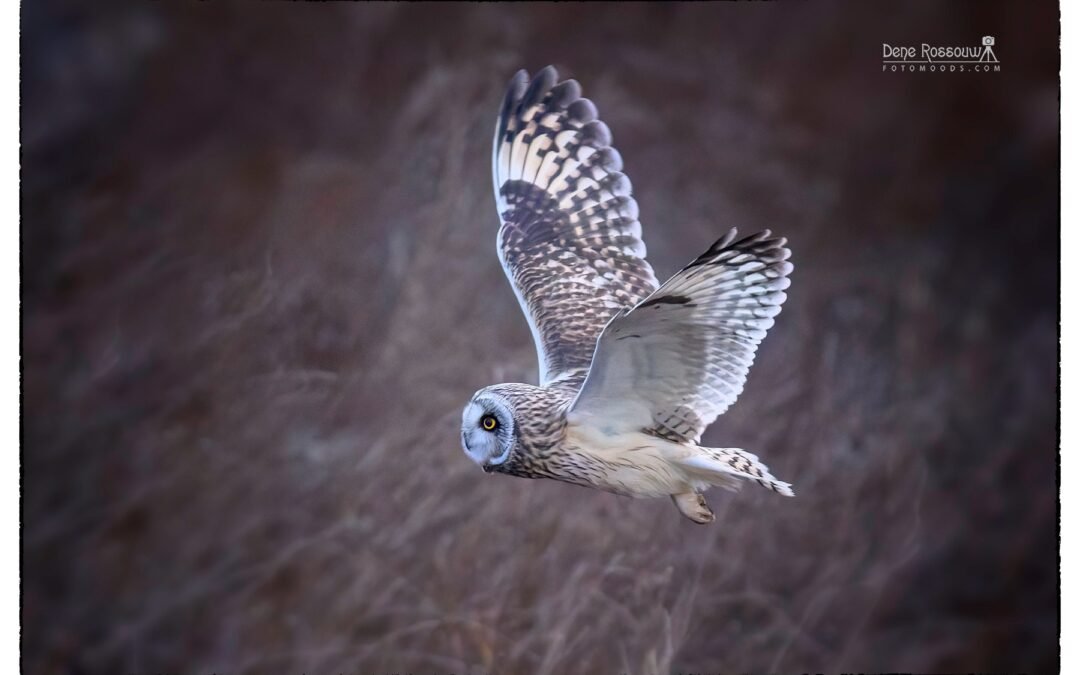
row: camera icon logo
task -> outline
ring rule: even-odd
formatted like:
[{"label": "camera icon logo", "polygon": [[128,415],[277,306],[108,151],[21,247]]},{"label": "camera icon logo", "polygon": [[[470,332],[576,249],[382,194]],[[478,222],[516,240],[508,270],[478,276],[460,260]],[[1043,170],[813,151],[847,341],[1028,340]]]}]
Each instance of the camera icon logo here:
[{"label": "camera icon logo", "polygon": [[980,62],[997,63],[998,61],[993,49],[995,42],[995,38],[992,36],[982,36],[982,47],[983,51],[978,60]]}]

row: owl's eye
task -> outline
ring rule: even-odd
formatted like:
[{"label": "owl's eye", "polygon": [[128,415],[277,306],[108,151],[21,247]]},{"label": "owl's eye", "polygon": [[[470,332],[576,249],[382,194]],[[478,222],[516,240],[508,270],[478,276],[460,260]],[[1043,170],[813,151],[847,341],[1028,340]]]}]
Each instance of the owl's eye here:
[{"label": "owl's eye", "polygon": [[496,418],[492,415],[488,414],[489,415],[484,415],[481,419],[481,426],[484,430],[489,431],[494,431],[498,426],[498,422]]}]

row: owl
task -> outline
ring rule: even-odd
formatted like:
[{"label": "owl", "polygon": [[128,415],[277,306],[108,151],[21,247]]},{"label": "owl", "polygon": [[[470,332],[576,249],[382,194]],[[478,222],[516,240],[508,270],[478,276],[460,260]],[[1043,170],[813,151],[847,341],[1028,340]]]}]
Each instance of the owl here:
[{"label": "owl", "polygon": [[740,395],[757,348],[785,302],[792,266],[786,240],[765,231],[740,239],[734,228],[662,285],[645,257],[638,208],[609,131],[575,80],[560,81],[550,65],[530,80],[525,70],[512,78],[497,118],[493,154],[494,189],[501,222],[496,241],[497,254],[529,323],[539,360],[539,385],[510,383],[488,386],[475,393],[463,409],[461,438],[465,454],[486,472],[529,478],[547,478],[634,497],[670,497],[681,513],[701,525],[715,518],[702,493],[713,485],[736,491],[745,480],[792,497],[790,484],[777,480],[756,456],[740,448],[715,448],[700,446],[701,434]]}]

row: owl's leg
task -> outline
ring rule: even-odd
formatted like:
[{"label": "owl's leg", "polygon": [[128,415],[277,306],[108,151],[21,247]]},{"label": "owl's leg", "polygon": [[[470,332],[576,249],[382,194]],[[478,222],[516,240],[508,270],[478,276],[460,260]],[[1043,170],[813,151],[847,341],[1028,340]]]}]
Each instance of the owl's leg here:
[{"label": "owl's leg", "polygon": [[673,502],[682,514],[696,523],[701,524],[707,524],[711,522],[715,519],[714,513],[707,504],[703,495],[695,491],[691,491],[683,493],[671,495]]}]

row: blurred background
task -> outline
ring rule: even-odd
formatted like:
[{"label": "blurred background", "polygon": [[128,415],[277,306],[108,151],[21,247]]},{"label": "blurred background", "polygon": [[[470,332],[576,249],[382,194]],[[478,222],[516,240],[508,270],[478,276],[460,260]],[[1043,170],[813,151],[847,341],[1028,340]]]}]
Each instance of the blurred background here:
[{"label": "blurred background", "polygon": [[[22,4],[22,651],[25,673],[278,672],[407,672],[1056,671],[1058,631],[1056,452],[1059,217],[1058,12],[1056,3],[633,5],[92,4],[50,0]],[[531,336],[494,253],[497,220],[489,177],[492,123],[510,74],[551,64],[580,82],[612,130],[638,198],[651,262],[664,279],[732,226],[789,236],[796,269],[786,308],[762,348],[741,400],[706,433],[707,444],[748,448],[797,490],[790,501],[759,489],[710,493],[719,522],[702,528],[681,517],[668,500],[631,500],[571,486],[482,474],[460,450],[460,408],[480,386],[537,379]],[[1000,73],[882,73],[882,43],[971,45],[993,34]]]}]

